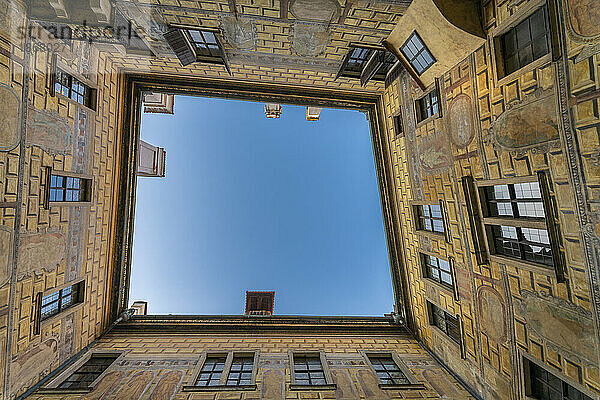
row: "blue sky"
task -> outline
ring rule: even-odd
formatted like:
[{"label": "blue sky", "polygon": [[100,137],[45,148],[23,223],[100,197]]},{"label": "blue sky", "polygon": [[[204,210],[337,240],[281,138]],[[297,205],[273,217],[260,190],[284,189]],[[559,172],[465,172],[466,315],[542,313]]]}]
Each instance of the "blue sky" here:
[{"label": "blue sky", "polygon": [[285,106],[281,119],[266,119],[262,103],[176,96],[175,115],[143,114],[141,136],[145,141],[166,149],[166,178],[138,177],[130,301],[146,300],[151,314],[243,314],[246,290],[276,290],[275,313],[299,315],[382,315],[393,310],[393,295],[368,122],[364,114],[356,111],[324,109],[318,122],[305,121],[305,107]]}]

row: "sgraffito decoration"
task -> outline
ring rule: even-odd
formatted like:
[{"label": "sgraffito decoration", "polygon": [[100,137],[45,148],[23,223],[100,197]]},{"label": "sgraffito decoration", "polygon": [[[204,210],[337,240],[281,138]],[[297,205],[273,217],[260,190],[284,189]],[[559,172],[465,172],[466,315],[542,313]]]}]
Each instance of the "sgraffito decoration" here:
[{"label": "sgraffito decoration", "polygon": [[121,399],[128,399],[135,400],[139,399],[149,386],[152,381],[154,377],[154,373],[151,371],[134,371],[133,375],[123,384],[122,384],[118,391],[115,395],[115,398]]},{"label": "sgraffito decoration", "polygon": [[9,151],[16,147],[20,140],[20,135],[21,131],[20,127],[21,101],[16,92],[10,87],[4,84],[0,84],[0,151]]},{"label": "sgraffito decoration", "polygon": [[365,399],[372,400],[386,400],[391,398],[380,388],[376,377],[372,371],[366,369],[362,369],[357,371],[357,379]]},{"label": "sgraffito decoration", "polygon": [[107,398],[109,394],[119,387],[119,382],[125,377],[125,373],[121,371],[110,371],[104,375],[98,383],[94,386],[94,390],[90,393],[84,396],[82,400],[98,400],[102,399]]},{"label": "sgraffito decoration", "polygon": [[58,336],[49,336],[39,343],[31,344],[23,351],[14,356],[10,365],[10,373],[9,377],[10,381],[10,392],[13,393],[24,387],[27,387],[39,380],[39,376],[49,373],[51,366],[58,362],[59,352],[59,340]]},{"label": "sgraffito decoration", "polygon": [[568,30],[573,39],[581,41],[590,41],[600,38],[600,3],[596,0],[566,0],[567,24]]},{"label": "sgraffito decoration", "polygon": [[533,93],[523,96],[523,100],[517,100],[507,104],[505,111],[494,119],[484,137],[484,141],[501,150],[507,151],[514,155],[521,155],[529,151],[536,153],[545,152],[551,148],[560,147],[560,137],[558,123],[557,108],[554,91],[538,88]]},{"label": "sgraffito decoration", "polygon": [[336,385],[335,398],[339,400],[359,400],[360,398],[350,376],[347,371],[341,369],[331,370],[333,380]]},{"label": "sgraffito decoration", "polygon": [[328,23],[338,19],[342,11],[337,0],[291,0],[289,7],[289,9],[292,15],[299,20],[324,22]]},{"label": "sgraffito decoration", "polygon": [[468,95],[461,93],[454,98],[448,106],[447,119],[450,138],[453,144],[459,148],[466,148],[472,141],[475,136],[475,129],[472,112],[472,103],[471,99]]},{"label": "sgraffito decoration", "polygon": [[61,232],[49,232],[47,233],[21,234],[19,238],[17,274],[17,282],[26,277],[30,277],[33,274],[39,274],[43,271],[49,272],[57,268],[65,257],[66,238]]},{"label": "sgraffito decoration", "polygon": [[185,375],[184,371],[178,370],[180,371],[170,371],[165,373],[160,376],[158,381],[156,385],[149,396],[148,400],[169,400],[173,398],[182,382]]},{"label": "sgraffito decoration", "polygon": [[221,25],[225,40],[234,48],[244,50],[253,50],[256,46],[257,35],[256,34],[256,28],[252,20],[248,18],[244,18],[240,17],[236,18],[232,16],[224,16],[221,21]]},{"label": "sgraffito decoration", "polygon": [[454,399],[460,399],[462,395],[457,389],[453,382],[449,380],[445,373],[440,370],[436,369],[427,369],[422,371],[422,375],[425,379],[433,388],[440,398],[445,400]]}]

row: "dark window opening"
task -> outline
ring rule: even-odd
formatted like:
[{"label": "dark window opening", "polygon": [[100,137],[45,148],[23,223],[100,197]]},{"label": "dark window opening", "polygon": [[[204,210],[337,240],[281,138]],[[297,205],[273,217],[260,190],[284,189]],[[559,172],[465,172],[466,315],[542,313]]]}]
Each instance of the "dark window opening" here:
[{"label": "dark window opening", "polygon": [[592,400],[591,398],[560,379],[536,364],[527,360],[524,361],[528,364],[530,384],[530,392],[529,396],[541,400]]},{"label": "dark window opening", "polygon": [[49,191],[49,196],[48,198],[49,202],[85,202],[90,201],[89,191],[91,184],[91,180],[77,177],[65,176],[54,174],[50,174]]},{"label": "dark window opening", "polygon": [[84,364],[80,367],[64,381],[59,384],[57,388],[70,389],[84,389],[89,388],[92,383],[115,361],[118,356],[116,355],[94,355]]},{"label": "dark window opening", "polygon": [[415,70],[419,76],[435,63],[435,59],[415,30],[401,47],[400,50],[404,56]]},{"label": "dark window opening", "polygon": [[526,218],[536,218],[540,219],[545,217],[545,214],[541,190],[538,182],[525,182],[527,183],[507,184],[484,187],[488,214],[493,217]]},{"label": "dark window opening", "polygon": [[549,236],[547,230],[522,227],[504,226],[490,225],[494,243],[495,252],[502,255],[513,258],[553,266],[553,255]]},{"label": "dark window opening", "polygon": [[226,385],[231,386],[250,385],[252,380],[252,376],[254,360],[254,356],[234,356],[229,372],[226,383]]},{"label": "dark window opening", "polygon": [[404,132],[403,129],[402,117],[402,113],[398,111],[398,114],[393,117],[395,133],[395,136],[402,136]]},{"label": "dark window opening", "polygon": [[350,50],[341,66],[338,76],[361,79],[361,84],[364,85],[370,80],[381,81],[385,81],[387,75],[397,63],[396,57],[391,53],[384,49],[380,49],[367,47],[354,46]]},{"label": "dark window opening", "polygon": [[425,276],[442,284],[450,288],[454,287],[450,264],[448,261],[426,254],[422,254],[422,259],[424,264]]},{"label": "dark window opening", "polygon": [[453,316],[444,310],[437,306],[431,303],[428,303],[431,311],[431,324],[435,326],[445,333],[445,334],[455,342],[459,344],[461,343],[460,325],[458,317]]},{"label": "dark window opening", "polygon": [[444,228],[443,217],[441,207],[442,206],[433,204],[434,205],[420,205],[416,206],[416,210],[418,218],[418,230],[424,230],[439,233],[444,233]]},{"label": "dark window opening", "polygon": [[382,384],[399,385],[407,385],[411,383],[406,376],[400,369],[391,356],[377,355],[369,355],[368,357],[374,369]]},{"label": "dark window opening", "polygon": [[294,367],[293,365],[294,370],[295,384],[300,385],[325,385],[326,381],[323,367],[319,355],[294,355],[293,357]]},{"label": "dark window opening", "polygon": [[89,87],[76,78],[58,68],[56,69],[55,78],[54,91],[83,105],[89,108],[93,108],[92,103],[94,90]]},{"label": "dark window opening", "polygon": [[436,88],[415,102],[416,106],[416,110],[417,122],[420,122],[426,119],[435,115],[439,113],[438,97],[438,93]]},{"label": "dark window opening", "polygon": [[218,356],[214,357],[207,357],[203,365],[199,375],[195,383],[195,386],[218,386],[220,382],[221,377],[223,373],[226,360],[226,356]]},{"label": "dark window opening", "polygon": [[83,282],[79,282],[79,283],[62,289],[41,298],[40,317],[40,321],[47,319],[83,301]]},{"label": "dark window opening", "polygon": [[500,37],[503,64],[504,68],[504,76],[508,75],[549,53],[550,49],[550,32],[547,6],[543,6],[516,26]]}]

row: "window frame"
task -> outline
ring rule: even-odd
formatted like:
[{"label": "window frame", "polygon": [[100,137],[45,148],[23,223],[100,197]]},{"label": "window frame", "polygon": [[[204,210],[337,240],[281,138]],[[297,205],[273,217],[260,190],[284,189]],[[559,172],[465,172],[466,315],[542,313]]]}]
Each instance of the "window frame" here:
[{"label": "window frame", "polygon": [[[64,316],[64,312],[75,312],[84,304],[86,292],[85,281],[84,278],[49,289],[47,289],[42,292],[37,292],[35,299],[35,316],[33,330],[35,335],[40,334],[42,327],[52,323],[60,316],[60,317]],[[59,310],[55,313],[43,319],[41,314],[42,308],[42,302],[43,298],[58,292],[60,292],[68,287],[73,287],[78,285],[78,293],[77,295],[78,299],[68,306]]]},{"label": "window frame", "polygon": [[[181,388],[183,392],[227,391],[252,391],[257,389],[256,380],[260,350],[239,350],[231,351],[207,350],[202,353],[198,360],[189,380],[186,385]],[[253,365],[251,379],[250,385],[227,385],[227,379],[231,371],[231,366],[235,356],[242,356],[253,357]],[[209,386],[197,386],[196,383],[201,373],[206,361],[209,357],[225,357],[225,364],[219,381],[219,385]]]},{"label": "window frame", "polygon": [[402,114],[402,110],[401,109],[392,115],[393,126],[394,128],[394,137],[395,139],[406,136],[405,135],[404,128],[404,119]]},{"label": "window frame", "polygon": [[532,396],[531,384],[532,378],[530,368],[530,364],[534,364],[538,367],[544,370],[558,379],[563,383],[568,385],[594,400],[595,395],[586,388],[580,383],[575,381],[559,371],[555,370],[550,370],[548,364],[545,364],[536,359],[522,350],[518,348],[518,356],[520,359],[520,363],[522,367],[520,372],[521,382],[521,387],[524,399],[529,400],[540,400],[540,399]]},{"label": "window frame", "polygon": [[[425,42],[415,29],[399,48],[399,51],[416,74],[420,76],[423,74],[432,66],[437,62],[437,60],[425,43]],[[408,57],[404,50],[404,48],[407,44],[414,36],[420,41],[422,45],[422,49],[420,49],[412,59]],[[413,62],[422,52],[427,52],[433,61],[429,64],[419,73],[413,63]]]},{"label": "window frame", "polygon": [[[127,352],[123,352],[108,350],[89,350],[86,354],[72,364],[42,388],[38,389],[36,393],[45,394],[59,393],[62,394],[85,394],[93,391],[95,387],[104,377],[110,371],[111,367],[122,360],[126,353]],[[90,360],[94,356],[117,356],[110,365],[86,388],[77,389],[63,388],[57,387],[61,384],[82,366]]]},{"label": "window frame", "polygon": [[[381,351],[359,350],[360,353],[363,357],[366,363],[377,378],[378,385],[381,389],[396,390],[415,390],[424,389],[427,387],[417,379],[395,351]],[[398,368],[405,376],[409,382],[408,384],[387,384],[382,382],[369,357],[370,355],[375,357],[390,356]]]},{"label": "window frame", "polygon": [[[89,175],[73,173],[68,171],[61,171],[52,169],[52,167],[45,167],[44,170],[45,175],[42,181],[45,183],[44,192],[42,197],[42,201],[44,209],[48,209],[52,206],[75,206],[90,205],[93,192],[93,177]],[[85,192],[85,199],[76,201],[50,201],[50,190],[51,176],[53,175],[65,178],[76,178],[80,179],[82,184],[86,186]]]},{"label": "window frame", "polygon": [[[447,222],[447,216],[446,212],[444,208],[443,200],[439,200],[438,203],[425,201],[414,201],[410,202],[413,215],[414,225],[414,230],[419,234],[438,240],[443,238],[446,243],[450,243],[450,237],[449,226]],[[421,224],[421,218],[420,207],[425,205],[439,205],[442,215],[441,219],[443,224],[443,232],[439,232],[431,230],[424,229]]]},{"label": "window frame", "polygon": [[[97,105],[97,88],[84,78],[62,63],[58,63],[54,55],[49,63],[50,67],[50,76],[48,82],[47,80],[49,94],[54,97],[57,96],[62,98],[72,103],[90,110],[96,113]],[[73,79],[77,80],[84,88],[88,92],[84,97],[84,102],[82,103],[72,98],[71,95]],[[57,92],[56,85],[59,84],[64,87],[67,87],[57,81],[57,76],[59,72],[67,76],[69,84],[68,89],[68,95]]]},{"label": "window frame", "polygon": [[[457,287],[456,283],[455,262],[454,257],[450,256],[446,259],[443,258],[438,254],[423,250],[424,249],[419,249],[419,257],[421,265],[421,273],[423,278],[435,285],[446,291],[451,292],[455,300],[459,300]],[[440,260],[448,262],[450,269],[449,273],[451,277],[453,284],[449,285],[440,281],[434,279],[429,276],[427,268],[428,264],[426,263],[425,256],[434,257]]]},{"label": "window frame", "polygon": [[[562,246],[558,219],[553,203],[548,176],[545,171],[538,171],[537,175],[501,179],[474,181],[476,201],[480,217],[478,222],[482,228],[483,244],[488,259],[499,263],[512,265],[548,276],[555,277],[558,282],[564,282],[565,278],[564,271],[566,267],[565,255]],[[511,185],[532,182],[538,182],[544,209],[545,217],[537,219],[531,218],[489,217],[484,206],[486,197],[484,192],[486,187],[501,185]],[[492,231],[492,226],[503,226],[512,226],[510,227],[541,229],[547,231],[553,258],[553,265],[549,265],[496,253],[494,242],[495,236]],[[477,229],[473,225],[470,229]]]},{"label": "window frame", "polygon": [[[437,330],[441,334],[452,343],[459,347],[462,359],[466,358],[463,344],[464,331],[463,333],[463,323],[461,318],[459,314],[454,314],[450,312],[444,308],[430,300],[431,299],[426,299],[427,306],[428,322],[429,328]],[[445,319],[448,315],[452,318],[456,319],[458,325],[458,329],[460,336],[458,339],[458,341],[436,325],[435,325],[433,316],[434,312],[433,306],[441,310],[444,314]]]},{"label": "window frame", "polygon": [[[533,0],[517,10],[517,12],[508,18],[501,24],[491,31],[489,37],[489,41],[491,53],[492,75],[496,87],[501,86],[515,79],[520,76],[552,61],[557,61],[562,57],[560,49],[560,45],[556,4],[554,0]],[[509,74],[504,74],[504,62],[502,48],[501,37],[536,12],[536,11],[546,5],[548,9],[549,39],[549,49],[548,53],[524,66]]]},{"label": "window frame", "polygon": [[[416,127],[421,126],[429,122],[442,116],[442,106],[441,102],[439,86],[439,82],[436,77],[434,85],[427,90],[423,92],[421,96],[414,100],[414,116],[416,123]],[[423,118],[423,113],[422,104],[428,96],[430,98],[433,93],[436,93],[437,103],[437,112],[431,115],[427,116]]]},{"label": "window frame", "polygon": [[[335,78],[336,80],[340,77],[360,79],[362,87],[371,80],[381,82],[385,82],[387,76],[398,66],[398,62],[393,54],[389,52],[385,47],[371,44],[357,43],[350,43],[348,51],[344,58]],[[356,49],[369,50],[373,51],[362,63],[360,66],[360,71],[348,71],[346,70],[354,52]],[[385,59],[386,59],[390,54],[394,61],[383,75],[380,71],[387,63]],[[366,75],[367,68],[376,64],[374,71]]]},{"label": "window frame", "polygon": [[[328,365],[327,359],[324,351],[320,350],[304,349],[298,350],[288,350],[288,356],[291,381],[290,380],[289,391],[300,391],[315,390],[319,391],[324,390],[335,390],[337,386],[334,382],[330,371]],[[325,385],[313,385],[297,384],[295,376],[294,359],[295,356],[319,356],[326,383]]]}]

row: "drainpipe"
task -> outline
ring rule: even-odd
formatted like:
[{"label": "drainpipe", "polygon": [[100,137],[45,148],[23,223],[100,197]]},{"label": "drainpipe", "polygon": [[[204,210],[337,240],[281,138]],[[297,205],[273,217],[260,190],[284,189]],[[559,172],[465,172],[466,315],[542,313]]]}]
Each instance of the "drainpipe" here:
[{"label": "drainpipe", "polygon": [[21,395],[16,398],[16,400],[23,400],[60,373],[84,354],[92,347],[96,344],[120,322],[129,320],[134,314],[136,310],[132,308],[129,308],[121,313],[119,317],[98,337],[62,364],[59,367],[43,378]]}]

